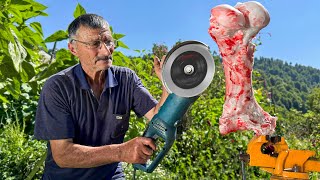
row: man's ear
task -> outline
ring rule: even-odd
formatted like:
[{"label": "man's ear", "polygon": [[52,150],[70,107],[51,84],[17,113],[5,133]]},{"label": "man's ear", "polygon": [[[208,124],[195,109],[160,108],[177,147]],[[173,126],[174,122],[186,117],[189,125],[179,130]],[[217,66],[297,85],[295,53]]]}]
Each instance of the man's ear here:
[{"label": "man's ear", "polygon": [[73,55],[76,56],[77,56],[77,48],[76,50],[75,45],[69,42],[68,44],[68,48]]}]

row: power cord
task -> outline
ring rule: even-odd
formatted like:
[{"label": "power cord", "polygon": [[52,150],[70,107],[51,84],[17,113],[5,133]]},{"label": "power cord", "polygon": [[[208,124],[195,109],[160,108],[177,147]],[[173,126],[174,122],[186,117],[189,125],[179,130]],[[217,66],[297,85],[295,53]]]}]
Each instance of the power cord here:
[{"label": "power cord", "polygon": [[133,180],[136,180],[136,169],[134,167],[133,176]]}]

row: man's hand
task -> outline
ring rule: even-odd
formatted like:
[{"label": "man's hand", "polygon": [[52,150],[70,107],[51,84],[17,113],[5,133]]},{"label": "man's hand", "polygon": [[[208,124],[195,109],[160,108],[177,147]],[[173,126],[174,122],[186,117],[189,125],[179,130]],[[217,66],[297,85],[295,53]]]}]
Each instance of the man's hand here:
[{"label": "man's hand", "polygon": [[129,163],[145,164],[147,161],[151,156],[156,149],[156,146],[152,139],[144,137],[137,137],[135,138],[130,140],[122,144],[121,143],[120,152],[120,160]]},{"label": "man's hand", "polygon": [[154,69],[156,74],[160,81],[162,81],[162,69],[163,63],[165,59],[166,56],[163,56],[160,62],[160,59],[156,56],[154,56]]}]

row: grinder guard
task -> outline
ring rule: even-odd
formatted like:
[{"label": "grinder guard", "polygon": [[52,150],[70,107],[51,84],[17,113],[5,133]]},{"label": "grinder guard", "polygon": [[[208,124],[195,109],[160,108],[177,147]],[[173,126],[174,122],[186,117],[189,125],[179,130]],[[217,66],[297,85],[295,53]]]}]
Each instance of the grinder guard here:
[{"label": "grinder guard", "polygon": [[201,93],[210,85],[214,75],[214,61],[212,56],[209,51],[208,46],[198,41],[186,41],[181,43],[170,50],[164,61],[162,69],[162,82],[169,93],[170,93],[166,100],[159,110],[159,111],[151,120],[142,136],[151,138],[155,140],[159,138],[163,139],[165,142],[164,146],[156,156],[151,163],[145,164],[133,164],[134,169],[138,169],[150,173],[155,169],[163,158],[167,153],[173,144],[176,138],[177,125],[188,109],[198,98]]},{"label": "grinder guard", "polygon": [[[184,97],[191,97],[199,95],[209,86],[213,78],[215,71],[215,66],[213,58],[209,51],[208,46],[198,41],[185,41],[176,46],[169,51],[163,64],[162,71],[162,82],[169,93],[173,93],[179,96]],[[193,72],[187,71],[191,69]]]}]

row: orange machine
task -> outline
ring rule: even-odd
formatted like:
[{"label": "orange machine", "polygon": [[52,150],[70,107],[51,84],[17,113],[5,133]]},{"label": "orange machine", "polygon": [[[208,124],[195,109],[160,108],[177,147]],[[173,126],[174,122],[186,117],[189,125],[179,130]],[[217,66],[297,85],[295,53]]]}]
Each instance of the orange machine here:
[{"label": "orange machine", "polygon": [[243,161],[249,162],[249,166],[257,166],[266,171],[272,174],[271,180],[286,179],[286,180],[297,179],[309,179],[308,172],[320,172],[320,161],[312,157],[316,154],[314,151],[304,150],[290,150],[284,138],[279,136],[273,136],[275,137],[267,136],[259,136],[253,138],[248,145],[247,154],[241,154],[239,158]]}]

